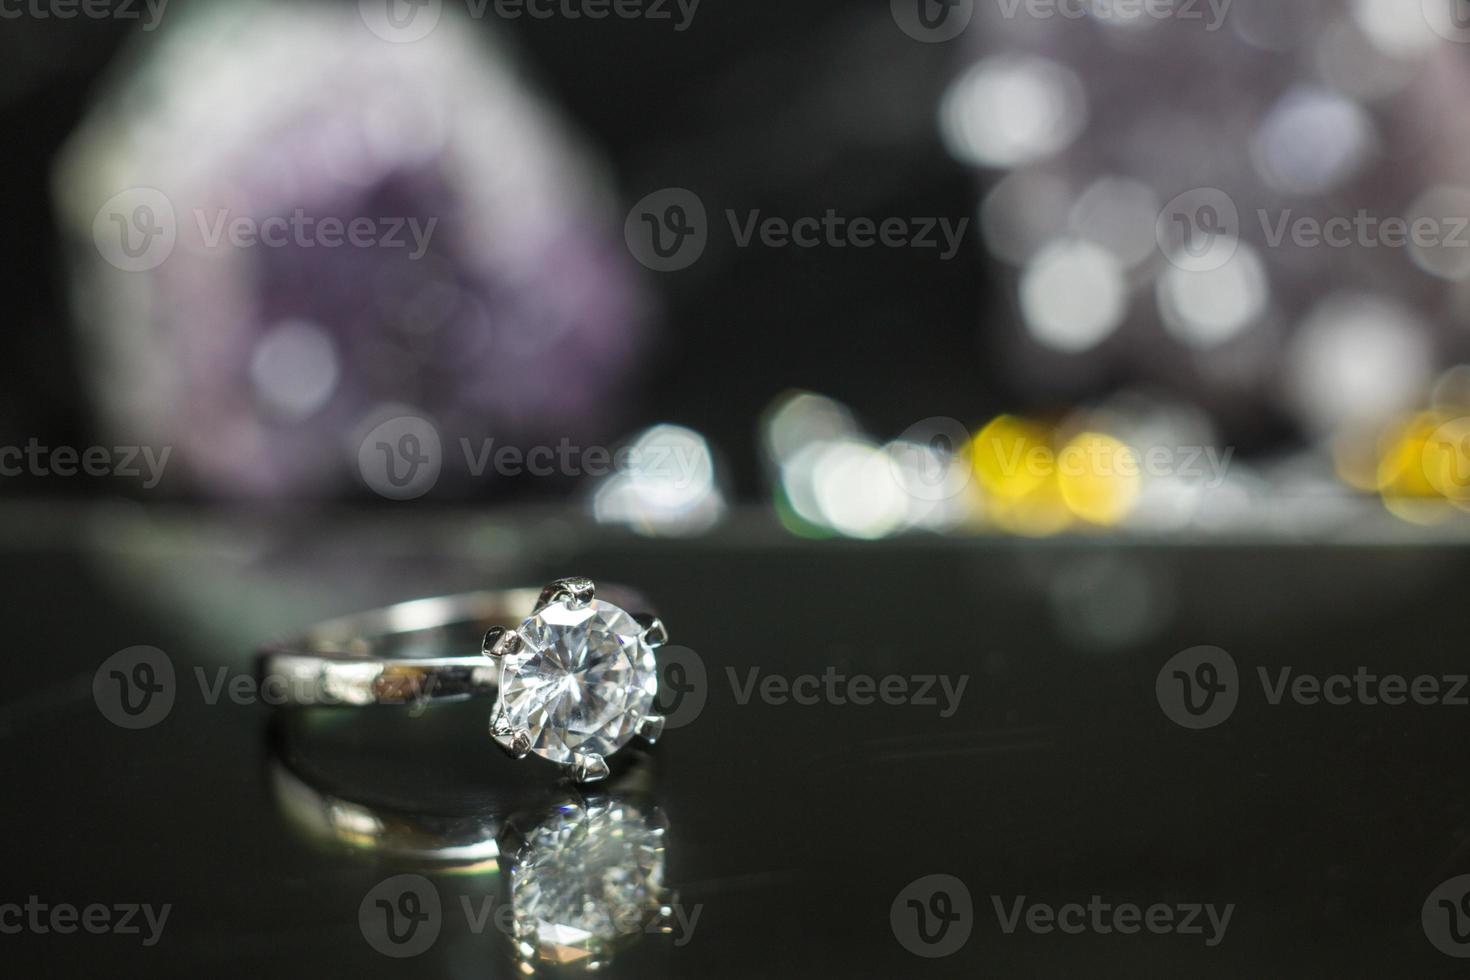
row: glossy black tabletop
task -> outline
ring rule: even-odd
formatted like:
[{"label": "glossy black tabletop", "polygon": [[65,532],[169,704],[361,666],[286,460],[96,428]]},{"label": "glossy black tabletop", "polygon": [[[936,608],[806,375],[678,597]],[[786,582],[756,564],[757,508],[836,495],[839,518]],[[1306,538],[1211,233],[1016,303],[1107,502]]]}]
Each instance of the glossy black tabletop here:
[{"label": "glossy black tabletop", "polygon": [[[669,916],[618,941],[602,968],[607,976],[1437,976],[1464,970],[1466,910],[1453,879],[1470,872],[1470,798],[1464,767],[1465,586],[1470,554],[1458,546],[1222,540],[1173,545],[1110,538],[1037,542],[916,538],[881,544],[797,541],[750,514],[703,541],[657,543],[596,530],[564,515],[386,517],[316,514],[287,520],[53,510],[10,514],[0,539],[9,668],[0,719],[7,769],[0,946],[11,976],[449,976],[582,975],[586,959],[555,966],[515,947],[500,832],[515,821],[534,828],[562,794],[575,807],[629,805],[659,827]],[[664,705],[679,723],[597,796],[558,785],[551,769],[507,759],[486,735],[487,705],[331,710],[307,719],[260,704],[248,681],[255,644],[317,619],[389,601],[489,586],[539,583],[563,573],[633,583],[653,598],[672,635]],[[173,673],[170,708],[143,728],[117,723],[97,674],[109,657],[139,645],[162,650]],[[486,847],[455,860],[386,850],[373,842],[417,822],[485,829]],[[429,914],[381,890],[403,876],[438,900],[426,943],[404,956],[369,921],[374,911]],[[330,834],[299,819],[301,800],[337,809]]]}]

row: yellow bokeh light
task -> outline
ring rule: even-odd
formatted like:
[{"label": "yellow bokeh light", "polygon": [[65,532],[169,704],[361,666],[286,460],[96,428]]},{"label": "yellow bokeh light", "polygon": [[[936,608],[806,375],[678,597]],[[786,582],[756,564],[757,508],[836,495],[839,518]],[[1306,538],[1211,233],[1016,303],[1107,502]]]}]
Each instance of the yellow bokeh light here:
[{"label": "yellow bokeh light", "polygon": [[1057,480],[1060,493],[1068,508],[1080,519],[1096,526],[1109,527],[1118,525],[1134,511],[1141,492],[1141,471],[1138,458],[1131,448],[1116,438],[1096,432],[1084,432],[1072,440],[1057,453]]},{"label": "yellow bokeh light", "polygon": [[1441,441],[1435,435],[1445,420],[1437,413],[1422,413],[1403,420],[1388,431],[1381,444],[1377,476],[1378,489],[1385,507],[1395,516],[1415,524],[1433,524],[1442,521],[1450,512],[1448,502],[1431,481],[1430,471],[1440,467]]},{"label": "yellow bokeh light", "polygon": [[989,423],[974,437],[971,447],[971,459],[974,470],[983,487],[991,496],[1010,501],[1023,499],[1055,478],[1055,458],[1050,446],[1051,432],[1047,427],[1011,416],[1000,416]]},{"label": "yellow bokeh light", "polygon": [[1012,416],[1000,416],[989,423],[973,438],[970,449],[971,465],[984,492],[986,517],[1003,531],[1029,537],[1046,537],[1065,531],[1072,521],[1072,516],[1061,496],[1056,477],[1056,459],[1051,444],[1053,431],[1045,425]]}]

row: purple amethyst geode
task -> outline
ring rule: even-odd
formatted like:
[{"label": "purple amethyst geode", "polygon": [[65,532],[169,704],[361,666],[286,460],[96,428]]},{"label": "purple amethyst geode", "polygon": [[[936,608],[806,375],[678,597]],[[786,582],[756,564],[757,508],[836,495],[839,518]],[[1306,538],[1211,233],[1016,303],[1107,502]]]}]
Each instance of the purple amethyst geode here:
[{"label": "purple amethyst geode", "polygon": [[527,86],[481,24],[446,16],[425,38],[395,44],[371,32],[353,8],[248,0],[197,4],[169,15],[158,32],[140,39],[57,163],[55,187],[72,250],[73,290],[89,380],[112,436],[136,443],[170,445],[196,491],[223,497],[290,498],[352,493],[359,440],[383,417],[419,414],[438,425],[446,456],[442,486],[470,483],[459,442],[527,445],[605,438],[642,350],[647,303],[621,239],[616,203],[550,106]]}]

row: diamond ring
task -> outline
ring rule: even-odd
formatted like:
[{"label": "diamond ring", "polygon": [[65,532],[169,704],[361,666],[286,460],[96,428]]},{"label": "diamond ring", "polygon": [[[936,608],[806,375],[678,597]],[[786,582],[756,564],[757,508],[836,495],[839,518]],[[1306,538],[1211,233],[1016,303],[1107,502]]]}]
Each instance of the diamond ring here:
[{"label": "diamond ring", "polygon": [[[540,590],[492,591],[413,601],[321,624],[301,638],[263,648],[258,664],[263,691],[274,686],[285,704],[297,706],[415,705],[476,697],[495,698],[489,724],[491,737],[515,759],[536,755],[560,766],[578,782],[595,782],[609,775],[607,759],[637,736],[652,744],[661,734],[665,720],[653,710],[659,682],[653,650],[667,642],[666,628],[652,613],[631,614],[606,595],[639,609],[634,593],[608,588],[602,598],[589,578],[564,578]],[[441,656],[456,632],[486,630],[478,655]]]}]

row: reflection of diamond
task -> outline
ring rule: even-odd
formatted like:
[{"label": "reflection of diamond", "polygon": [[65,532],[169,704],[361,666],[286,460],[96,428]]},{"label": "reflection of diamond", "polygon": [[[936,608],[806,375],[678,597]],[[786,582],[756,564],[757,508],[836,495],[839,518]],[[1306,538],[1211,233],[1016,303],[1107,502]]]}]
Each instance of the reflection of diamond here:
[{"label": "reflection of diamond", "polygon": [[606,963],[616,944],[647,932],[662,916],[665,861],[662,824],[655,813],[646,815],[627,803],[612,802],[585,806],[573,803],[562,807],[531,831],[518,851],[510,875],[510,895],[514,914],[515,934],[522,956],[544,962],[594,969]]},{"label": "reflection of diamond", "polygon": [[557,763],[571,763],[577,755],[609,755],[628,742],[652,707],[657,688],[657,668],[652,650],[643,637],[643,629],[625,610],[601,600],[579,603],[568,600],[550,604],[520,625],[521,649],[503,659],[500,682],[501,716],[513,729],[529,734],[531,751]]}]

